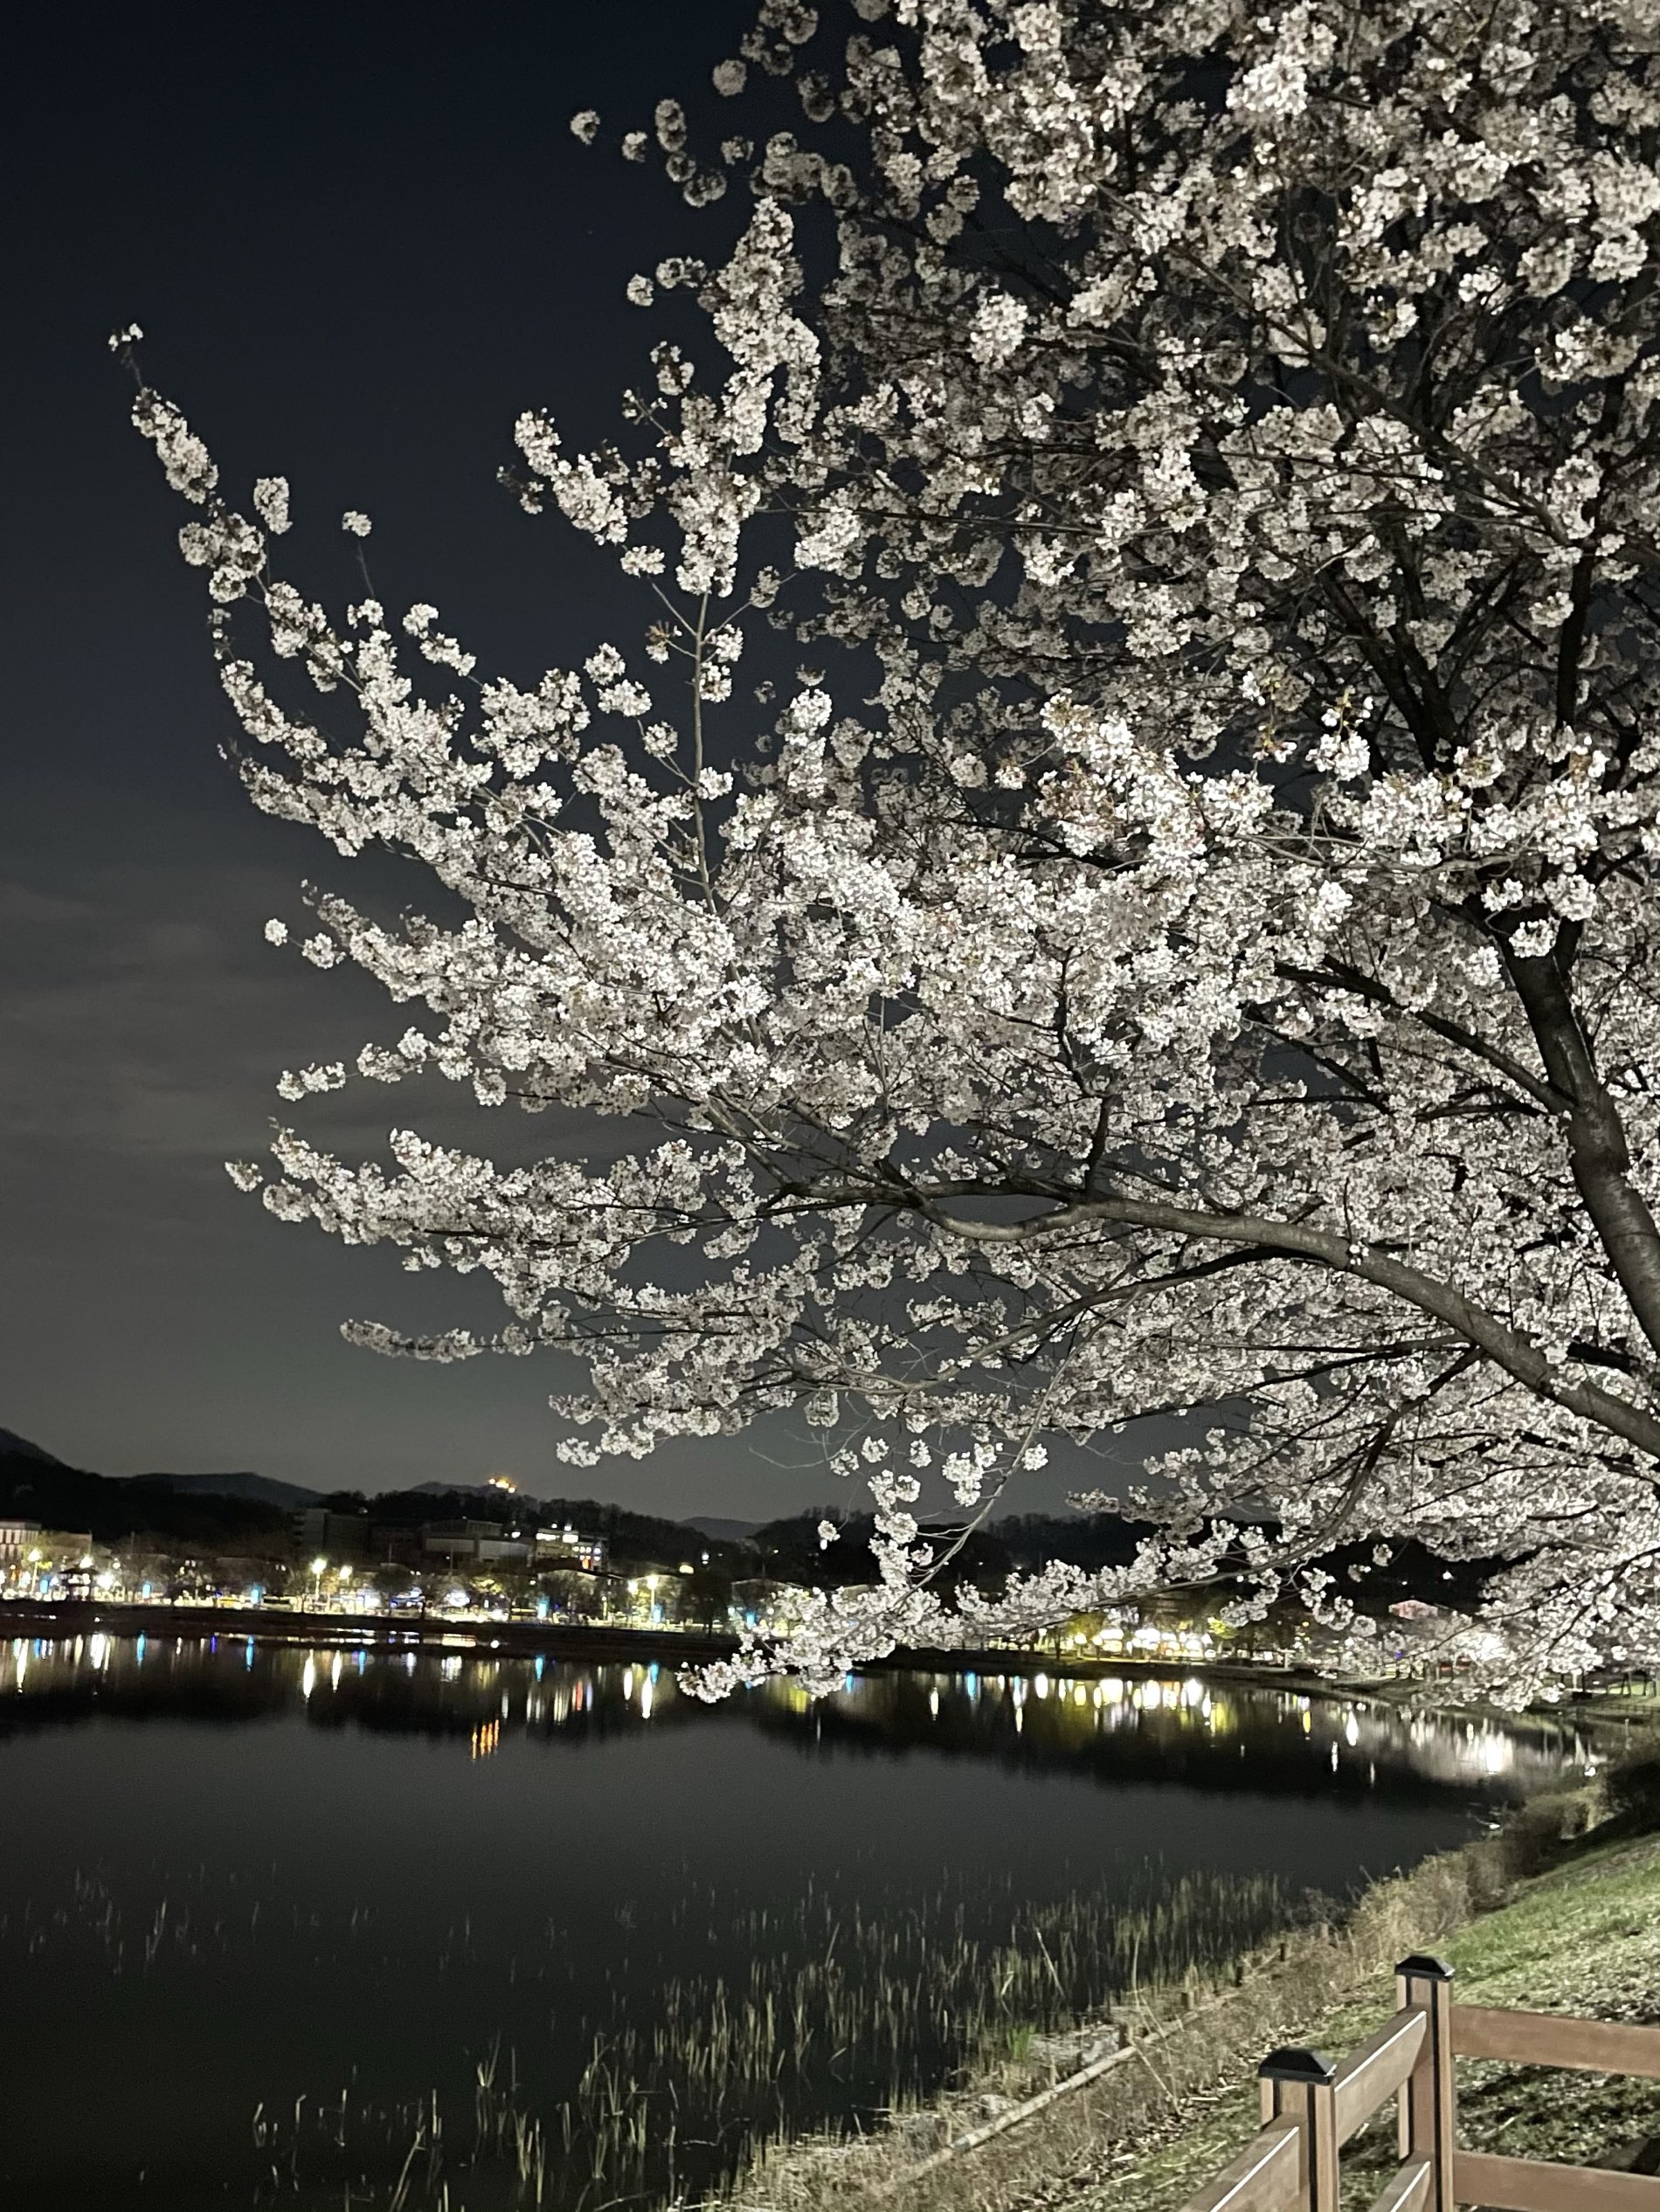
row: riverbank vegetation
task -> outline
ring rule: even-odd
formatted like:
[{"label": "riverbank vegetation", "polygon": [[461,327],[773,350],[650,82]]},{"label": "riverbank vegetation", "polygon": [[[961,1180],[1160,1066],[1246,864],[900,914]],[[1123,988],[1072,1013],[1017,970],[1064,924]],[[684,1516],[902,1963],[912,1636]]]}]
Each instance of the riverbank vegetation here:
[{"label": "riverbank vegetation", "polygon": [[[1491,1835],[1368,1889],[1340,1922],[1309,1925],[1215,1972],[1138,1990],[1065,2048],[1053,2039],[1013,2040],[951,2095],[861,2140],[773,2146],[732,2193],[737,2212],[873,2212],[902,2191],[908,2212],[1033,2212],[1063,2202],[1070,2212],[1172,2212],[1248,2138],[1257,2124],[1255,2064],[1272,2044],[1296,2042],[1340,2053],[1366,2036],[1393,2009],[1392,1965],[1411,1949],[1436,1948],[1456,1967],[1461,2000],[1636,2021],[1660,2021],[1660,1739],[1647,1738],[1587,1786],[1533,1799]],[[1460,2077],[1462,2127],[1470,2146],[1579,2163],[1611,2163],[1660,2133],[1660,2084],[1586,2076],[1564,2094],[1561,2077],[1546,2069],[1466,2063]],[[1345,2174],[1366,2202],[1393,2159],[1393,2106],[1358,2141]],[[1070,2063],[1083,2073],[1110,2036],[1120,2039],[1113,2062],[1023,2124],[1006,2125]]]}]

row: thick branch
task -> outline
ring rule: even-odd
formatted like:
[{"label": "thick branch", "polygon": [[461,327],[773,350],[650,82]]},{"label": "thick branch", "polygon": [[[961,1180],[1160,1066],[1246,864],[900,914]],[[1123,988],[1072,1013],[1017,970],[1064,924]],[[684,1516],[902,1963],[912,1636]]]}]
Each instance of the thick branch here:
[{"label": "thick branch", "polygon": [[1620,1115],[1597,1070],[1594,1055],[1574,1008],[1565,979],[1553,958],[1511,958],[1508,965],[1518,996],[1528,1017],[1550,1084],[1568,1102],[1567,1122],[1569,1159],[1574,1182],[1629,1303],[1650,1345],[1660,1352],[1660,1233],[1648,1204],[1630,1179],[1630,1158]]},{"label": "thick branch", "polygon": [[1019,1242],[1095,1218],[1205,1240],[1258,1246],[1267,1254],[1309,1258],[1367,1282],[1443,1323],[1539,1397],[1629,1442],[1649,1457],[1660,1462],[1660,1421],[1594,1383],[1567,1379],[1529,1338],[1446,1284],[1369,1245],[1352,1244],[1333,1232],[1253,1215],[1213,1213],[1179,1205],[1125,1197],[1101,1197],[1072,1204],[1022,1224],[986,1223],[948,1214],[924,1198],[922,1209],[937,1226],[967,1241]]}]

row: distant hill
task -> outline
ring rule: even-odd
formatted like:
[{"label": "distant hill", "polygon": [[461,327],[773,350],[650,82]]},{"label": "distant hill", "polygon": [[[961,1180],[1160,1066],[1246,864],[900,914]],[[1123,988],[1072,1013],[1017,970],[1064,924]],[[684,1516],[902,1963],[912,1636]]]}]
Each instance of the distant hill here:
[{"label": "distant hill", "polygon": [[363,1512],[372,1524],[385,1527],[457,1517],[493,1520],[506,1527],[534,1523],[543,1527],[571,1524],[584,1533],[605,1538],[613,1572],[675,1572],[681,1565],[708,1566],[732,1575],[752,1571],[753,1554],[747,1545],[712,1535],[695,1524],[640,1513],[591,1499],[549,1498],[480,1487],[429,1483],[398,1491],[384,1491],[370,1497],[359,1492],[336,1492],[323,1501],[332,1510]]},{"label": "distant hill", "polygon": [[0,1457],[10,1456],[38,1461],[50,1466],[63,1466],[63,1462],[35,1443],[3,1427],[0,1427]]},{"label": "distant hill", "polygon": [[252,1472],[244,1471],[190,1475],[156,1473],[126,1478],[163,1487],[179,1495],[230,1498],[287,1509],[320,1503],[323,1493]]},{"label": "distant hill", "polygon": [[0,1510],[55,1530],[86,1531],[100,1543],[152,1539],[165,1546],[207,1549],[275,1558],[287,1552],[290,1541],[288,1514],[283,1507],[257,1499],[223,1496],[209,1489],[176,1490],[167,1478],[114,1478],[67,1467],[45,1455],[0,1448]]},{"label": "distant hill", "polygon": [[683,1525],[710,1538],[727,1542],[744,1543],[752,1538],[763,1524],[753,1521],[713,1516],[697,1515],[688,1517]]}]

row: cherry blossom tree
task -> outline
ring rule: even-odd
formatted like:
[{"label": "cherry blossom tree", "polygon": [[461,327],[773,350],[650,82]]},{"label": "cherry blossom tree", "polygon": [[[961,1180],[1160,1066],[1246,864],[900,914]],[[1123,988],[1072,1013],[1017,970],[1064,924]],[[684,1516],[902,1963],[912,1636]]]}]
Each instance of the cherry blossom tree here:
[{"label": "cherry blossom tree", "polygon": [[[304,957],[358,964],[418,1018],[357,1061],[285,1075],[283,1097],[438,1070],[488,1108],[571,1109],[623,1124],[602,1156],[508,1167],[394,1130],[386,1161],[345,1162],[284,1127],[266,1165],[232,1170],[279,1217],[495,1281],[508,1317],[494,1340],[349,1324],[357,1342],[419,1358],[574,1351],[587,1387],[555,1400],[564,1458],[583,1465],[799,1407],[877,1504],[879,1580],[821,1598],[783,1642],[747,1649],[709,1688],[781,1664],[815,1683],[899,1641],[977,1639],[1226,1571],[1242,1614],[1291,1588],[1362,1646],[1371,1628],[1317,1565],[1339,1540],[1421,1538],[1448,1557],[1495,1559],[1476,1676],[1518,1695],[1608,1658],[1660,1662],[1660,932],[1654,868],[1660,841],[1660,0],[860,0],[834,22],[766,0],[741,54],[714,73],[736,118],[799,94],[799,128],[709,145],[671,100],[619,151],[661,162],[720,243],[628,281],[637,305],[687,292],[707,342],[658,344],[614,448],[572,451],[545,412],[520,419],[519,497],[560,512],[651,593],[651,628],[527,685],[481,673],[430,605],[325,610],[279,572],[288,487],[266,480],[241,513],[176,409],[141,387],[135,417],[184,500],[251,798],[353,854],[378,843],[426,864],[466,919],[384,921],[320,892]],[[944,1605],[931,1587],[951,1545],[921,1526],[932,1492],[969,1524],[1058,1440],[1135,1454],[1136,1423],[1186,1420],[1122,1501],[1160,1526],[1131,1567],[1089,1576],[1061,1567]],[[753,681],[782,632],[795,684]]]}]

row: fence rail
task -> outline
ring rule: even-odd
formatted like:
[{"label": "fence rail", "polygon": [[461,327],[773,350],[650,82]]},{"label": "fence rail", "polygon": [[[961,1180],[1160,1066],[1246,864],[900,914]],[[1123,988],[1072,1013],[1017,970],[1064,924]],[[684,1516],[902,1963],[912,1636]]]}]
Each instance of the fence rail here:
[{"label": "fence rail", "polygon": [[1338,2212],[1341,2146],[1393,2096],[1396,2098],[1398,2165],[1374,2200],[1371,2212],[1456,2212],[1458,2206],[1483,2206],[1495,2212],[1660,2212],[1660,2177],[1465,2151],[1456,2147],[1456,2060],[1462,2056],[1660,2079],[1660,2029],[1451,2002],[1452,1970],[1438,1959],[1414,1953],[1396,1969],[1397,2010],[1372,2037],[1337,2064],[1306,2049],[1276,2049],[1260,2066],[1262,2128],[1236,2159],[1183,2206],[1182,2212]]}]

